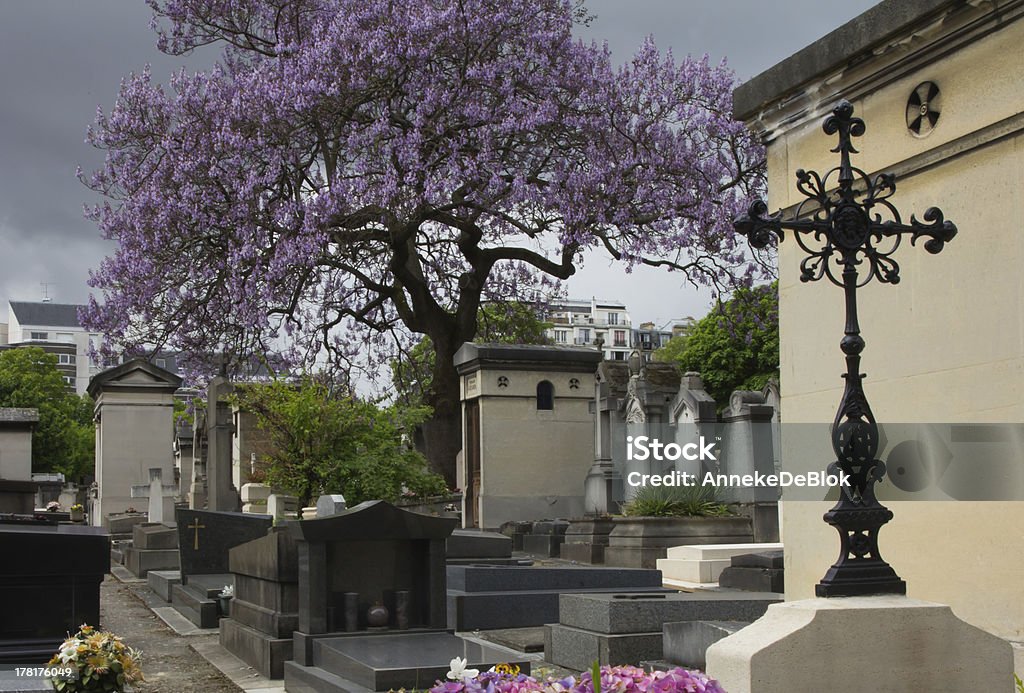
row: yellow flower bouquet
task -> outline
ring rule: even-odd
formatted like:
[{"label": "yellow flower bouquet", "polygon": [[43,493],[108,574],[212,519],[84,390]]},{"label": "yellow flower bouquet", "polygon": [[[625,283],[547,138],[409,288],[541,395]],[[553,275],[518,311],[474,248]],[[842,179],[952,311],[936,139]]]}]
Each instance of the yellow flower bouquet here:
[{"label": "yellow flower bouquet", "polygon": [[82,625],[77,633],[64,641],[59,650],[48,663],[50,667],[61,670],[61,675],[53,679],[55,690],[62,693],[123,692],[128,684],[144,680],[139,664],[141,652],[126,646],[120,638],[108,632],[98,631],[92,626]]}]

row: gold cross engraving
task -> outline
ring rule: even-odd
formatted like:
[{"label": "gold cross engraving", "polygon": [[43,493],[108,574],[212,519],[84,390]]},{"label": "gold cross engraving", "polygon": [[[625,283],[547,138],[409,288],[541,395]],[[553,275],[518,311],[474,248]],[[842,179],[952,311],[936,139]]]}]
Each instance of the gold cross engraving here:
[{"label": "gold cross engraving", "polygon": [[205,528],[205,525],[199,523],[198,518],[196,518],[193,523],[187,526],[188,529],[195,529],[194,540],[194,550],[199,550],[199,533],[198,535],[199,529]]}]

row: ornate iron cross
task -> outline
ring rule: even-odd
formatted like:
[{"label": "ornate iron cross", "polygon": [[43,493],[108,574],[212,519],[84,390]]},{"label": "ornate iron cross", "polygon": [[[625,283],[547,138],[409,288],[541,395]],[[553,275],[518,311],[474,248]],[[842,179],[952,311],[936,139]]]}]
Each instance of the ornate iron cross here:
[{"label": "ornate iron cross", "polygon": [[906,584],[879,555],[878,531],[894,514],[876,499],[873,486],[885,476],[885,464],[878,458],[879,430],[863,389],[860,361],[865,342],[860,333],[857,310],[857,289],[874,279],[891,284],[899,283],[899,266],[892,256],[907,235],[912,245],[925,236],[924,249],[935,255],[956,235],[957,229],[935,206],[926,210],[923,223],[912,216],[907,225],[889,200],[896,188],[893,174],[871,176],[851,165],[850,155],[857,152],[850,140],[865,133],[864,121],[853,116],[853,105],[842,100],[822,125],[826,135],[838,134],[840,165],[822,176],[813,171],[797,170],[797,188],[805,197],[790,220],[782,220],[782,214],[767,215],[767,205],[759,199],[733,223],[736,231],[746,236],[753,248],[763,248],[789,230],[806,256],[801,263],[801,281],[808,282],[825,278],[845,290],[845,335],[839,345],[846,359],[845,388],[832,428],[832,446],[837,458],[829,467],[829,474],[845,473],[849,478],[849,485],[841,486],[839,502],[824,515],[824,521],[838,530],[841,544],[840,557],[816,586],[816,596],[825,597],[891,593],[906,594]]}]

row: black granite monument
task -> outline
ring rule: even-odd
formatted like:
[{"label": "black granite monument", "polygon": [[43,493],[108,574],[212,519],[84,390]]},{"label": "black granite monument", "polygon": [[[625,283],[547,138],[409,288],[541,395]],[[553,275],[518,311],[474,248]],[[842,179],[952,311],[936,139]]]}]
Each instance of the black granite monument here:
[{"label": "black granite monument", "polygon": [[227,649],[265,676],[274,679],[282,679],[284,662],[292,657],[292,632],[298,628],[298,560],[297,543],[285,527],[274,527],[267,535],[232,548],[229,552],[229,566],[233,575],[235,591],[230,608],[230,617],[220,620],[220,642]]},{"label": "black granite monument", "polygon": [[75,632],[81,623],[96,625],[99,621],[100,584],[111,566],[109,536],[104,529],[77,525],[50,523],[30,517],[22,519],[10,517],[0,521],[0,555],[3,559],[0,569],[0,663],[25,664],[44,664],[56,651],[69,632]]},{"label": "black granite monument", "polygon": [[265,515],[185,509],[179,508],[176,512],[181,579],[181,584],[171,588],[172,606],[201,628],[212,628],[218,625],[219,618],[224,615],[219,607],[218,597],[224,586],[233,586],[233,578],[229,569],[229,549],[265,535],[272,525],[272,516]]},{"label": "black granite monument", "polygon": [[[497,663],[508,662],[516,653],[446,633],[446,542],[458,520],[424,515],[399,509],[384,501],[368,501],[334,516],[286,523],[298,547],[298,630],[293,634],[294,660],[284,663],[285,685],[290,692],[339,693],[349,691],[429,688],[437,678],[443,678],[454,656],[466,657],[471,667],[485,670]],[[511,661],[529,672],[528,663]]]}]

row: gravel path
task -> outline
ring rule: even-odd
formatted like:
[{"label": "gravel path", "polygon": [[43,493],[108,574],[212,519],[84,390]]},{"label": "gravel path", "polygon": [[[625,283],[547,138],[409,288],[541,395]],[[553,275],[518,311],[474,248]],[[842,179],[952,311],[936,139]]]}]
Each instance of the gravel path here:
[{"label": "gravel path", "polygon": [[129,646],[143,651],[141,665],[146,681],[135,686],[137,693],[236,693],[240,690],[204,659],[188,647],[190,643],[217,639],[217,635],[179,636],[146,607],[130,585],[122,583],[108,574],[101,586],[101,627],[121,636]]}]

